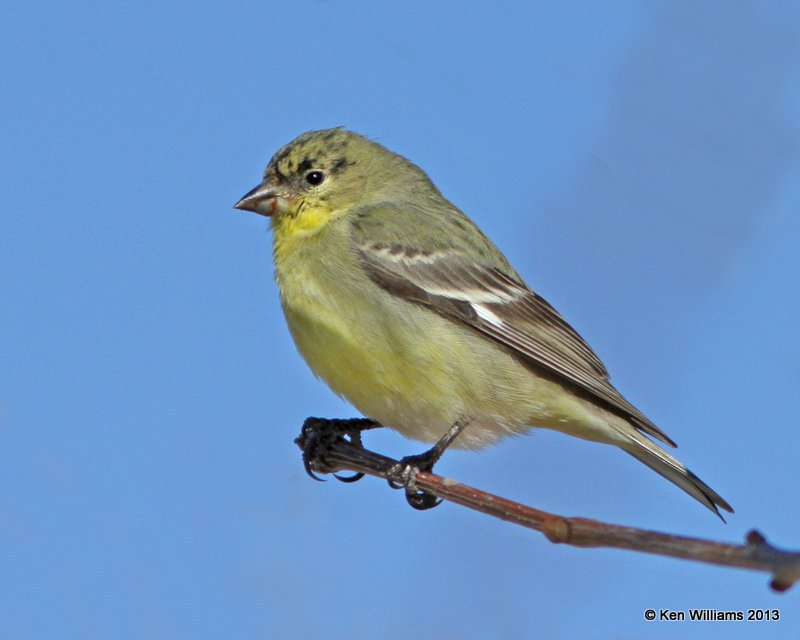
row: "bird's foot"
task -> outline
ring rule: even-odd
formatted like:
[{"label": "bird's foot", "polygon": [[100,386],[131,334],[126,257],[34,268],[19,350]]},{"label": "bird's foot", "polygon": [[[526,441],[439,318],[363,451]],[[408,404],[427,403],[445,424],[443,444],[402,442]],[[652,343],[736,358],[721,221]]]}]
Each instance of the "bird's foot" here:
[{"label": "bird's foot", "polygon": [[325,453],[328,448],[335,443],[343,441],[362,447],[361,433],[365,430],[380,427],[380,424],[372,420],[363,418],[343,419],[328,419],[311,417],[306,419],[302,427],[300,435],[295,441],[303,451],[302,456],[304,467],[307,474],[315,480],[324,481],[316,473],[331,473],[340,481],[349,483],[357,481],[363,478],[364,474],[359,472],[348,476],[338,476],[326,462]]},{"label": "bird's foot", "polygon": [[418,489],[416,485],[416,477],[421,472],[431,472],[434,466],[439,460],[444,452],[469,423],[470,420],[461,419],[455,422],[452,426],[431,449],[423,453],[404,457],[391,469],[388,481],[391,488],[398,489],[405,488],[407,503],[416,510],[426,510],[438,506],[443,500],[430,493]]},{"label": "bird's foot", "polygon": [[416,477],[421,472],[430,472],[441,455],[433,448],[421,454],[406,456],[390,469],[388,481],[389,486],[395,489],[405,489],[406,499],[410,506],[418,510],[426,510],[438,506],[443,500],[430,493],[418,489],[416,485]]}]

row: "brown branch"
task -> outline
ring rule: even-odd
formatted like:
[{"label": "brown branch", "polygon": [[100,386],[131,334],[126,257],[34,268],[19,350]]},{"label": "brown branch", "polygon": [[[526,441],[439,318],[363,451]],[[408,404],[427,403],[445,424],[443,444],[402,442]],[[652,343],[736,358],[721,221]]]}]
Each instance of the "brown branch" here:
[{"label": "brown branch", "polygon": [[300,435],[295,441],[303,452],[304,465],[309,474],[355,471],[357,480],[363,473],[405,485],[407,492],[418,495],[423,492],[541,532],[552,542],[568,544],[579,547],[604,547],[625,549],[707,563],[767,572],[772,575],[771,586],[775,591],[785,591],[800,579],[800,553],[782,550],[770,545],[762,534],[755,530],[748,532],[745,545],[732,544],[668,534],[636,528],[609,524],[590,519],[557,515],[526,506],[429,472],[410,474],[398,461],[364,449],[361,444],[360,431],[379,426],[370,420],[333,420],[309,418],[304,424]]}]

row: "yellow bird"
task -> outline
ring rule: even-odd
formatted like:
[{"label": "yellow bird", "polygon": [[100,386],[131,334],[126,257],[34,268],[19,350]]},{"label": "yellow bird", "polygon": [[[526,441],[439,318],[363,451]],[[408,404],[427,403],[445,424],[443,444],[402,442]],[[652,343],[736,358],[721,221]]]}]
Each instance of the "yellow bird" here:
[{"label": "yellow bird", "polygon": [[263,181],[234,206],[271,217],[275,271],[283,310],[297,348],[316,375],[368,417],[413,439],[436,443],[457,424],[463,427],[452,446],[476,449],[540,426],[589,440],[615,445],[661,474],[718,515],[718,507],[733,512],[725,500],[650,438],[675,447],[675,443],[612,386],[605,366],[578,333],[546,301],[527,286],[502,253],[467,216],[447,200],[419,167],[367,138],[341,128],[304,133],[275,153],[265,171]]}]

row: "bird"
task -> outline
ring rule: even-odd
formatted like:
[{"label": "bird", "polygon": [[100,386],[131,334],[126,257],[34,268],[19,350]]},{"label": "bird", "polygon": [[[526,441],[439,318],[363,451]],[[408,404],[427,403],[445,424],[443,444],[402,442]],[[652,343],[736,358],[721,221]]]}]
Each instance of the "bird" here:
[{"label": "bird", "polygon": [[734,512],[728,502],[662,447],[677,444],[612,386],[607,368],[587,343],[546,300],[528,286],[499,249],[468,216],[445,198],[422,168],[367,137],[342,127],[305,132],[275,152],[265,169],[262,181],[233,206],[271,218],[274,271],[284,316],[295,345],[315,375],[367,417],[410,438],[429,443],[441,442],[448,432],[458,434],[449,444],[455,448],[476,450],[535,428],[547,428],[590,441],[617,446],[667,479],[722,518],[719,509]]}]

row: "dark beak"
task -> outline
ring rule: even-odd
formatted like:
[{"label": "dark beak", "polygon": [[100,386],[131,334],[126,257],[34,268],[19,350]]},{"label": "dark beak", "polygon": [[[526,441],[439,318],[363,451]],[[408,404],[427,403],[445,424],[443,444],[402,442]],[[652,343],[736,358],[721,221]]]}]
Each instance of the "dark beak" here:
[{"label": "dark beak", "polygon": [[275,213],[278,195],[275,191],[273,187],[262,183],[243,196],[234,206],[236,209],[249,211],[269,217]]}]

